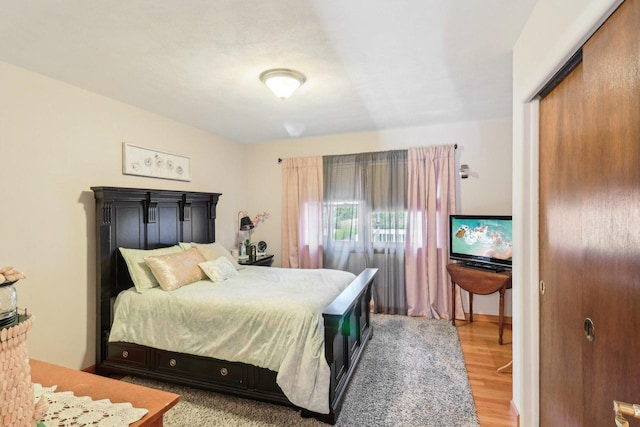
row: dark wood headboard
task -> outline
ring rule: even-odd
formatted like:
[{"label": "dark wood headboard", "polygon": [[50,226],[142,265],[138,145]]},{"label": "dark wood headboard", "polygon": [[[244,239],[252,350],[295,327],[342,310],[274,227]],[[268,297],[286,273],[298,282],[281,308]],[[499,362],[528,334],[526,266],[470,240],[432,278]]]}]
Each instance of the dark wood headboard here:
[{"label": "dark wood headboard", "polygon": [[118,293],[133,286],[128,270],[118,248],[152,249],[174,245],[181,241],[206,243],[215,241],[216,206],[221,193],[211,193],[111,187],[92,187],[96,201],[95,215],[96,219],[97,295],[96,317],[97,337],[97,356],[98,360],[106,347],[104,344],[111,326],[111,311],[113,300]]}]

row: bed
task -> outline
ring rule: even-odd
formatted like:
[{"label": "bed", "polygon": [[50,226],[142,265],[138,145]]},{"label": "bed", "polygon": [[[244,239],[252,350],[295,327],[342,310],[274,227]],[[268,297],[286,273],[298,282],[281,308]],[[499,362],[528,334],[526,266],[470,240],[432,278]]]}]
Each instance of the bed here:
[{"label": "bed", "polygon": [[[215,242],[216,207],[221,194],[213,193],[110,187],[92,187],[95,197],[97,278],[96,345],[96,372],[102,375],[125,374],[142,376],[278,404],[288,405],[301,410],[301,416],[314,418],[334,425],[341,410],[347,386],[368,341],[372,335],[369,310],[372,285],[377,269],[366,269],[356,276],[349,277],[332,295],[318,312],[324,360],[318,365],[328,373],[326,380],[318,382],[326,400],[322,405],[302,403],[293,393],[297,386],[280,386],[286,373],[264,367],[265,363],[247,363],[235,360],[235,356],[222,352],[223,357],[212,357],[191,349],[189,345],[173,348],[160,344],[141,344],[128,341],[125,334],[109,340],[114,322],[116,300],[120,308],[126,298],[133,307],[143,307],[143,303],[131,290],[133,282],[120,248],[140,249],[147,250],[170,247],[183,242],[198,242],[204,244]],[[248,267],[235,281],[251,276],[265,276],[273,281],[282,281],[278,268]],[[195,293],[200,287],[209,293],[212,284],[198,283],[186,287],[188,291],[169,293],[161,290],[145,293],[161,299],[172,293],[176,295]],[[183,325],[197,327],[198,320],[195,316]],[[114,334],[122,329],[122,321],[116,318]],[[296,274],[302,270],[289,270]],[[247,288],[248,296],[253,288]]]}]

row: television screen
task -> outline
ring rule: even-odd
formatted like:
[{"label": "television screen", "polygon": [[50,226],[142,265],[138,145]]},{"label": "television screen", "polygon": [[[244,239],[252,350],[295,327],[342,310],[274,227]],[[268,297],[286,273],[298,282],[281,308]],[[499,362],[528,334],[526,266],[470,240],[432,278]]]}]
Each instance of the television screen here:
[{"label": "television screen", "polygon": [[450,255],[451,259],[490,265],[495,265],[507,267],[511,267],[512,255],[512,216],[474,215],[450,215]]}]

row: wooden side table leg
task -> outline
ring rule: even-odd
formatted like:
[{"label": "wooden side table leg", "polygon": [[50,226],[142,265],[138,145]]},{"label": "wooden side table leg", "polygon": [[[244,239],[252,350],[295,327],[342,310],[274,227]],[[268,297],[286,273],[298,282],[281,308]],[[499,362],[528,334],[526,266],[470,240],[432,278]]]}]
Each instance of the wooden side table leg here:
[{"label": "wooden side table leg", "polygon": [[469,292],[470,313],[470,317],[469,318],[470,322],[473,322],[473,293],[471,292]]},{"label": "wooden side table leg", "polygon": [[455,328],[456,325],[455,320],[456,313],[455,312],[456,307],[455,300],[455,283],[452,278],[451,282],[452,296],[452,311],[451,309],[452,317],[452,324]]},{"label": "wooden side table leg", "polygon": [[499,308],[499,344],[502,345],[503,343],[503,333],[504,311],[504,301],[505,289],[504,287],[499,290],[500,297]]}]

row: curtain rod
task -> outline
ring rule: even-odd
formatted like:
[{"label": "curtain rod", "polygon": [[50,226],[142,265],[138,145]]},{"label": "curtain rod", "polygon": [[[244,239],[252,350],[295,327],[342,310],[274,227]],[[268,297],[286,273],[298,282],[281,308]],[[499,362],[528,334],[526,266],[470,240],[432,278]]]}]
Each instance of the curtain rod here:
[{"label": "curtain rod", "polygon": [[[277,160],[279,164],[282,163],[283,159],[282,158],[278,158],[278,160]],[[456,144],[458,143],[454,144],[454,149],[457,149],[458,148],[458,144]]]}]

